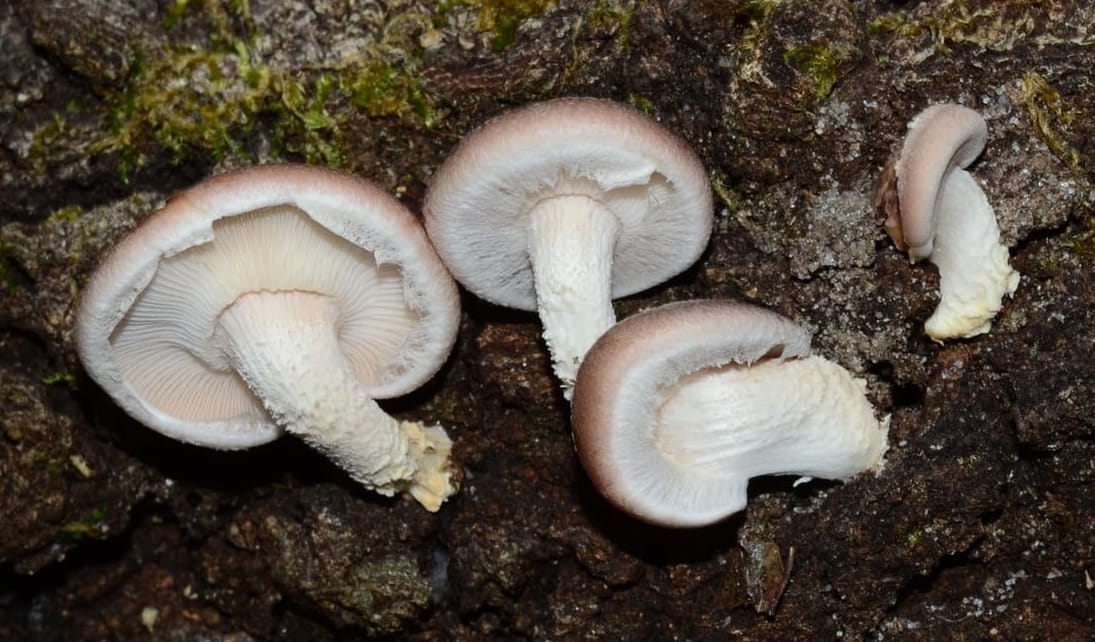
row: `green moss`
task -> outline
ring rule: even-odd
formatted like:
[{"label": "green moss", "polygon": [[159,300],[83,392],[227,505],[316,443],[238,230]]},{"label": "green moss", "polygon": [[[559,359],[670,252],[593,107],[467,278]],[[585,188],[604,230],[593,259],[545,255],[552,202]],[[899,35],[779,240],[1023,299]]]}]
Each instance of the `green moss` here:
[{"label": "green moss", "polygon": [[1086,229],[1068,237],[1063,241],[1068,250],[1086,263],[1090,264],[1095,263],[1095,216],[1088,216],[1086,223]]},{"label": "green moss", "polygon": [[105,533],[103,532],[102,525],[107,513],[106,508],[99,508],[92,512],[86,520],[69,522],[61,526],[59,529],[60,534],[69,539],[74,540],[80,540],[90,538],[102,538]]},{"label": "green moss", "polygon": [[866,32],[868,36],[879,37],[891,34],[898,34],[907,37],[915,35],[917,29],[910,19],[907,12],[900,11],[895,13],[879,16],[868,21],[866,28]]},{"label": "green moss", "polygon": [[602,29],[614,35],[616,42],[625,52],[629,50],[631,41],[631,23],[635,15],[636,7],[634,2],[620,2],[609,0],[598,0],[595,6],[586,14],[585,19],[595,28]]},{"label": "green moss", "polygon": [[491,48],[496,53],[502,52],[514,42],[519,27],[525,20],[544,14],[553,4],[552,0],[467,0],[467,5],[479,8],[478,25],[479,30],[493,33]]},{"label": "green moss", "polygon": [[75,387],[76,379],[71,373],[57,372],[46,375],[42,378],[42,382],[46,385],[65,385],[69,387]]},{"label": "green moss", "polygon": [[78,205],[69,205],[60,208],[52,212],[49,217],[49,220],[54,221],[73,221],[80,217],[84,211],[82,207]]},{"label": "green moss", "polygon": [[930,34],[932,42],[936,50],[942,53],[949,53],[948,41],[961,39],[970,31],[975,19],[990,14],[983,12],[970,14],[962,3],[956,3],[935,14],[923,21],[922,25]]},{"label": "green moss", "polygon": [[729,211],[734,212],[740,210],[740,200],[735,193],[728,188],[726,183],[727,179],[722,174],[714,176],[711,180],[712,188],[716,195]]},{"label": "green moss", "polygon": [[175,27],[182,19],[187,9],[190,4],[190,0],[175,0],[168,8],[160,24],[162,29],[169,30]]},{"label": "green moss", "polygon": [[110,120],[110,133],[92,146],[92,152],[113,151],[123,154],[123,172],[143,163],[152,143],[166,151],[177,161],[194,152],[205,152],[218,162],[228,155],[242,155],[242,138],[252,131],[260,115],[276,113],[280,105],[279,90],[285,89],[286,78],[275,78],[275,72],[266,66],[251,60],[246,44],[239,40],[231,52],[226,52],[182,46],[170,50],[166,56],[148,62],[140,51],[134,53],[125,90],[114,97]]},{"label": "green moss", "polygon": [[150,155],[166,151],[175,162],[198,155],[219,163],[227,157],[248,158],[247,141],[258,131],[269,133],[274,155],[297,154],[310,163],[339,167],[347,160],[345,131],[356,114],[400,118],[428,128],[439,119],[419,80],[417,59],[404,59],[399,67],[383,62],[385,50],[415,51],[413,42],[382,43],[353,62],[327,68],[291,70],[271,65],[257,54],[251,44],[258,38],[245,0],[177,0],[169,9],[163,27],[171,30],[194,6],[213,27],[207,43],[177,42],[153,56],[137,49],[133,52],[124,89],[110,98],[109,131],[92,144],[91,153],[113,152],[121,155],[121,177],[145,163]]},{"label": "green moss", "polygon": [[918,37],[925,33],[929,34],[933,46],[939,53],[949,53],[948,41],[956,39],[964,39],[976,19],[987,14],[980,12],[971,14],[967,9],[964,2],[953,2],[933,9],[932,13],[922,17],[918,17],[906,11],[902,11],[877,17],[868,22],[866,30],[868,35],[874,37],[889,36],[894,40],[913,38]]},{"label": "green moss", "polygon": [[63,144],[67,141],[71,133],[67,118],[62,113],[55,113],[51,119],[36,127],[32,136],[32,140],[27,159],[37,170],[44,171],[49,149],[54,145]]},{"label": "green moss", "polygon": [[1079,150],[1069,146],[1061,137],[1061,133],[1069,130],[1075,121],[1077,113],[1075,109],[1063,101],[1059,92],[1048,84],[1045,78],[1036,72],[1030,71],[1025,74],[1022,80],[1023,93],[1019,103],[1027,113],[1036,134],[1054,154],[1074,172],[1079,172],[1082,158]]},{"label": "green moss", "polygon": [[1043,0],[1005,0],[988,4],[983,2],[981,8],[971,8],[966,0],[951,0],[947,2],[929,5],[924,4],[911,11],[904,10],[876,17],[867,23],[866,33],[869,37],[888,39],[890,45],[927,36],[936,52],[946,54],[953,43],[970,42],[979,46],[995,50],[1008,50],[1040,28],[1053,32],[1053,17],[1047,17],[1047,3]]},{"label": "green moss", "polygon": [[749,25],[742,37],[740,42],[734,46],[738,49],[755,52],[759,50],[760,44],[770,32],[772,17],[779,4],[779,0],[747,0],[729,8],[735,22],[739,22]]},{"label": "green moss", "polygon": [[643,112],[648,114],[652,114],[654,110],[653,102],[649,98],[633,93],[629,93],[627,97],[627,101],[630,105]]},{"label": "green moss", "polygon": [[404,117],[413,115],[427,128],[432,127],[439,119],[431,101],[422,89],[419,78],[413,74],[385,63],[373,62],[345,74],[340,80],[343,89],[349,96],[350,101],[356,108],[373,117],[395,116]]},{"label": "green moss", "polygon": [[359,70],[353,77],[348,79],[347,86],[353,105],[373,116],[384,116],[398,114],[405,104],[404,95],[407,88],[403,74],[391,65],[375,63]]},{"label": "green moss", "polygon": [[741,59],[735,71],[733,84],[743,83],[764,85],[767,81],[763,71],[766,64],[764,53],[770,41],[774,16],[781,0],[750,0],[745,2],[730,3],[725,9],[726,15],[719,20],[727,24],[744,25],[744,29],[738,36],[724,43],[727,53]]},{"label": "green moss", "polygon": [[839,44],[832,45],[814,43],[791,48],[783,53],[784,60],[796,67],[805,78],[803,89],[819,101],[828,95],[839,78],[839,66],[849,60],[854,51],[850,46]]}]

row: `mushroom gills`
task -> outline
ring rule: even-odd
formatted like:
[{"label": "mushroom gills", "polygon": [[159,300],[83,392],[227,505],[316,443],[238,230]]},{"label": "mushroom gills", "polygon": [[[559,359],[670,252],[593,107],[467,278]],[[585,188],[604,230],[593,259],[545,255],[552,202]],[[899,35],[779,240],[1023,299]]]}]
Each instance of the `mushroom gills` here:
[{"label": "mushroom gills", "polygon": [[702,161],[684,141],[641,112],[623,104],[592,98],[566,98],[537,103],[501,114],[465,137],[435,173],[423,206],[427,232],[453,276],[475,295],[496,304],[540,313],[545,338],[564,396],[571,400],[576,373],[592,343],[616,322],[611,299],[646,290],[685,270],[699,258],[709,239],[713,221],[712,193]]},{"label": "mushroom gills", "polygon": [[810,354],[808,333],[788,318],[757,306],[725,300],[693,300],[667,304],[639,312],[620,321],[594,344],[579,371],[572,408],[575,444],[583,465],[597,489],[621,509],[650,522],[675,527],[692,527],[711,524],[745,508],[749,478],[770,474],[845,479],[882,466],[887,446],[888,419],[878,420],[865,393],[865,384],[836,364]]},{"label": "mushroom gills", "polygon": [[384,495],[406,491],[431,511],[455,491],[448,468],[449,439],[442,428],[398,421],[384,413],[369,392],[389,375],[380,363],[398,363],[419,317],[406,303],[402,274],[394,264],[378,264],[373,254],[328,231],[294,206],[282,204],[215,220],[211,238],[160,260],[157,271],[110,338],[121,370],[151,412],[168,417],[213,422],[226,434],[235,421],[268,425],[293,433],[337,463],[357,481]]},{"label": "mushroom gills", "polygon": [[[294,207],[281,205],[215,221],[211,239],[159,260],[158,269],[112,334],[110,341],[125,380],[156,413],[184,419],[219,420],[248,416],[261,421],[263,411],[218,346],[209,343],[218,315],[243,293],[266,291],[327,292],[343,305],[339,318],[343,351],[352,363],[354,377],[371,386],[385,375],[376,364],[397,360],[418,315],[407,309],[400,271],[392,265],[378,265],[370,253],[332,234]],[[321,254],[327,261],[315,261]]]}]

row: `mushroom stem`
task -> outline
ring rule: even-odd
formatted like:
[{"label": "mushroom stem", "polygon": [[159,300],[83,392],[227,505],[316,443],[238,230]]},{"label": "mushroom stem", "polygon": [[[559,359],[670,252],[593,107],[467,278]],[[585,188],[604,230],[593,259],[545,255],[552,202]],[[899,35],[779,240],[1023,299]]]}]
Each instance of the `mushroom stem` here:
[{"label": "mushroom stem", "polygon": [[[879,422],[864,394],[864,381],[853,378],[845,369],[818,356],[783,360],[765,359],[751,366],[733,364],[714,369],[701,370],[683,378],[662,393],[667,400],[658,408],[653,440],[665,458],[702,476],[743,480],[756,476],[790,474],[808,478],[847,479],[865,470],[879,468],[886,450],[888,421]],[[727,497],[726,514],[743,509],[746,504],[746,483],[733,487],[733,497]]]},{"label": "mushroom stem", "polygon": [[[999,230],[993,210],[984,193],[970,174],[964,170],[955,167],[943,182],[937,199],[938,224],[929,260],[938,267],[940,278],[940,303],[925,324],[925,332],[936,341],[952,337],[966,338],[989,332],[993,318],[1002,307],[1002,298],[1015,292],[1021,276],[1008,264],[1008,249],[1001,243]],[[910,251],[911,260],[923,258]]]},{"label": "mushroom stem", "polygon": [[578,367],[591,346],[616,320],[612,304],[612,256],[620,225],[614,214],[594,199],[584,195],[563,195],[542,200],[529,214],[528,249],[534,275],[534,284],[544,337],[553,360],[553,370],[561,381],[565,398],[570,400]]},{"label": "mushroom stem", "polygon": [[299,291],[266,291],[244,294],[223,312],[217,329],[233,365],[276,423],[336,462],[355,480],[384,496],[407,491],[428,510],[435,511],[455,490],[450,480],[448,457],[452,443],[440,426],[427,427],[418,422],[401,422],[386,414],[356,380],[339,345],[337,309],[331,297]]}]

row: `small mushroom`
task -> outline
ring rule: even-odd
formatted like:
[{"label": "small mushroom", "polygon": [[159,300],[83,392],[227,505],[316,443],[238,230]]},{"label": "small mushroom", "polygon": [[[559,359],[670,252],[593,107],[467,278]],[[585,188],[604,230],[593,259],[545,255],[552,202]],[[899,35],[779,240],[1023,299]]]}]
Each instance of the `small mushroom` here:
[{"label": "small mushroom", "polygon": [[448,460],[451,442],[441,427],[393,419],[373,400],[407,394],[433,376],[452,350],[459,319],[458,290],[413,215],[375,185],[332,171],[288,164],[259,166],[216,176],[176,195],[120,243],[101,264],[83,291],[76,328],[79,354],[90,376],[129,414],[155,430],[181,441],[218,449],[240,449],[267,443],[286,431],[298,436],[340,465],[358,482],[384,495],[407,491],[432,512],[454,491]]},{"label": "small mushroom", "polygon": [[940,303],[925,325],[926,334],[936,341],[957,337],[966,338],[988,332],[1005,295],[1013,295],[1021,276],[1009,266],[1007,248],[1001,243],[999,229],[991,206],[978,184],[965,169],[979,156],[985,145],[987,129],[984,119],[974,110],[955,104],[939,104],[925,109],[911,121],[901,152],[888,163],[875,187],[872,197],[873,207],[886,216],[885,228],[897,247],[907,252],[912,262],[927,258],[938,267],[940,278]]},{"label": "small mushroom", "polygon": [[508,307],[539,312],[545,339],[567,399],[576,373],[587,348],[616,320],[611,300],[652,287],[691,266],[706,247],[712,224],[712,195],[702,164],[685,143],[642,113],[618,103],[592,98],[569,98],[540,103],[506,113],[467,136],[440,167],[428,191],[424,208],[427,231],[441,257],[459,282],[484,300]]},{"label": "small mushroom", "polygon": [[593,345],[578,373],[572,405],[573,433],[578,454],[595,487],[618,507],[648,522],[677,527],[706,526],[746,507],[748,479],[762,475],[796,475],[806,478],[846,479],[881,466],[887,447],[888,418],[880,422],[864,394],[865,384],[836,364],[809,353],[809,337],[799,326],[778,314],[751,305],[729,301],[699,300],[669,304],[636,314],[615,325]]}]

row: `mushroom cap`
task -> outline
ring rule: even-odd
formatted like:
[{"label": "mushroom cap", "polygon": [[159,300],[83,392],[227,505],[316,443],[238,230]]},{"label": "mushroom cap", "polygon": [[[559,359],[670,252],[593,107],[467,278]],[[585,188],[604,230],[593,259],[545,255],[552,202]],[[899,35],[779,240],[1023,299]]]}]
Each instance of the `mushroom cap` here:
[{"label": "mushroom cap", "polygon": [[655,285],[692,266],[704,249],[711,231],[713,206],[710,187],[701,161],[682,140],[637,110],[615,102],[591,98],[565,98],[534,104],[500,115],[464,138],[435,174],[424,205],[426,227],[435,247],[457,280],[480,298],[508,307],[534,311],[537,306],[528,248],[527,215],[540,200],[558,195],[582,193],[599,201],[619,219],[620,229],[613,256],[612,298],[629,295]]},{"label": "mushroom cap", "polygon": [[656,442],[657,413],[667,390],[688,374],[732,364],[750,365],[762,358],[791,358],[809,355],[809,334],[789,319],[759,307],[731,301],[695,300],[668,304],[628,317],[614,326],[592,346],[578,372],[572,402],[573,435],[580,460],[595,486],[612,502],[628,512],[655,523],[677,525],[710,523],[728,514],[727,497],[743,495],[748,476],[705,476],[674,462],[660,451]]},{"label": "mushroom cap", "polygon": [[955,167],[965,168],[977,158],[983,150],[987,139],[987,124],[978,112],[958,104],[939,104],[927,108],[912,120],[895,166],[901,226],[901,236],[913,260],[925,258],[931,254],[939,213],[938,202],[943,181]]},{"label": "mushroom cap", "polygon": [[150,427],[179,440],[216,448],[245,448],[273,440],[282,433],[233,368],[216,331],[220,313],[247,292],[299,291],[330,296],[339,306],[338,336],[355,377],[374,399],[409,393],[436,373],[452,349],[459,320],[458,291],[414,216],[399,202],[371,183],[329,170],[290,164],[271,164],[233,171],[206,180],[172,197],[110,252],[86,285],[79,305],[76,333],[78,352],[90,376],[127,412]]}]

